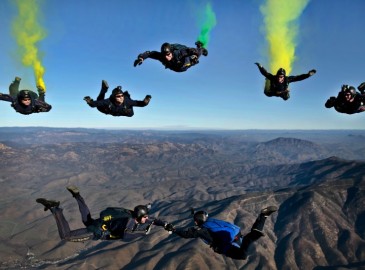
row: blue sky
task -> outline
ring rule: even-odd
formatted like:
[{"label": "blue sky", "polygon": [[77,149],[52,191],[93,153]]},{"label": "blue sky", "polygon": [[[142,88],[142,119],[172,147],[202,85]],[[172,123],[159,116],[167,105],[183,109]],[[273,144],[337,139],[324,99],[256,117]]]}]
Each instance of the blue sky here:
[{"label": "blue sky", "polygon": [[[217,18],[217,24],[211,34],[208,57],[202,57],[198,65],[183,73],[178,73],[165,69],[159,62],[149,59],[134,69],[133,62],[139,53],[148,50],[158,50],[163,42],[179,43],[193,46],[199,34],[199,15],[208,1],[77,0],[48,0],[38,1],[42,15],[40,22],[47,32],[47,37],[39,43],[46,71],[44,78],[47,88],[46,100],[54,107],[50,112],[25,116],[16,113],[7,102],[0,102],[1,126],[34,126],[102,128],[233,129],[365,129],[365,114],[343,115],[323,106],[329,96],[337,94],[342,84],[357,86],[365,80],[365,22],[364,18],[365,0],[311,0],[301,17],[296,61],[293,66],[292,76],[305,73],[314,67],[318,73],[307,80],[291,84],[291,98],[286,102],[278,98],[268,98],[263,93],[264,79],[253,62],[259,62],[268,68],[268,60],[265,54],[266,43],[262,28],[263,18],[259,10],[260,0],[220,0],[210,1]],[[0,92],[7,93],[9,84],[17,76],[22,77],[21,88],[35,89],[33,71],[20,65],[16,57],[16,44],[11,32],[11,23],[16,15],[16,9],[11,0],[2,0],[0,4]],[[88,95],[96,99],[102,79],[108,80],[110,88],[120,85],[131,93],[133,99],[142,100],[146,94],[152,94],[151,104],[144,108],[135,108],[135,114],[133,118],[107,116],[89,107],[82,99]]]}]

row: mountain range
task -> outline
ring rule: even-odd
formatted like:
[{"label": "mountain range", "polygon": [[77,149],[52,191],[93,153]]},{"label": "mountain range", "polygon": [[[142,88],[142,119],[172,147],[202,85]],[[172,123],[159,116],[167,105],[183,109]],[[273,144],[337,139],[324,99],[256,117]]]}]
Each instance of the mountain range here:
[{"label": "mountain range", "polygon": [[[2,194],[0,201],[0,269],[257,269],[365,269],[365,157],[361,154],[365,148],[365,131],[165,131],[63,129],[41,128],[0,128],[0,151]],[[82,243],[72,243],[59,240],[56,224],[49,211],[45,212],[35,199],[41,197],[59,200],[72,229],[83,227],[76,203],[65,187],[71,184],[78,185],[95,218],[99,212],[109,206],[132,208],[137,204],[152,203],[151,215],[173,223],[177,227],[193,226],[190,207],[208,211],[210,216],[232,222],[241,227],[242,233],[248,233],[261,208],[274,204],[280,209],[267,220],[264,231],[266,235],[259,240],[251,247],[247,261],[236,261],[215,253],[199,239],[182,239],[155,226],[150,236],[128,243],[121,241],[90,241]]]}]

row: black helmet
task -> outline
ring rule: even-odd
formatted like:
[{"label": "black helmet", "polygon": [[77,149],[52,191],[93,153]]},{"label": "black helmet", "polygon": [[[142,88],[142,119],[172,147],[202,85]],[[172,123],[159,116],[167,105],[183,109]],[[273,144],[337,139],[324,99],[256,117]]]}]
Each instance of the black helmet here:
[{"label": "black helmet", "polygon": [[146,216],[147,214],[148,216],[148,210],[149,210],[147,206],[145,205],[138,205],[134,208],[133,212],[133,216],[138,220],[136,221],[140,221],[142,217]]},{"label": "black helmet", "polygon": [[355,87],[351,86],[349,86],[345,91],[345,93],[350,93],[352,98],[356,96],[357,92],[356,94],[356,90]]},{"label": "black helmet", "polygon": [[286,72],[285,69],[281,68],[277,71],[277,75],[276,73],[277,76],[282,75],[286,76]]},{"label": "black helmet", "polygon": [[208,213],[205,211],[198,211],[194,213],[194,220],[198,226],[201,226],[202,225],[207,221],[208,217]]},{"label": "black helmet", "polygon": [[27,98],[31,98],[30,91],[28,90],[21,90],[18,95],[19,100],[21,100]]},{"label": "black helmet", "polygon": [[161,47],[161,52],[164,56],[165,55],[169,54],[172,50],[171,46],[170,44],[166,42],[167,43],[163,43]]},{"label": "black helmet", "polygon": [[121,86],[117,86],[117,87],[113,89],[112,94],[112,96],[116,96],[118,94],[123,94],[122,87]]}]

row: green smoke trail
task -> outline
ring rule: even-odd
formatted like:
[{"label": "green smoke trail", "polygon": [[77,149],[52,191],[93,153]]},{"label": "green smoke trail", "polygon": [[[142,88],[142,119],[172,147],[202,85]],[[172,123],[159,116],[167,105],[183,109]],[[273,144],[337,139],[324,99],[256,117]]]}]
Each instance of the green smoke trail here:
[{"label": "green smoke trail", "polygon": [[210,38],[210,33],[211,31],[215,26],[217,22],[216,20],[216,16],[214,12],[210,3],[208,3],[205,8],[203,24],[202,23],[200,34],[198,38],[198,40],[202,42],[204,47],[205,47],[208,45]]},{"label": "green smoke trail", "polygon": [[282,67],[286,69],[289,74],[292,68],[293,63],[296,57],[295,51],[297,44],[296,39],[299,32],[298,19],[310,0],[266,0],[264,4],[260,8],[261,13],[264,15],[265,31],[265,35],[269,46],[268,53],[270,64],[270,70],[273,72]]}]

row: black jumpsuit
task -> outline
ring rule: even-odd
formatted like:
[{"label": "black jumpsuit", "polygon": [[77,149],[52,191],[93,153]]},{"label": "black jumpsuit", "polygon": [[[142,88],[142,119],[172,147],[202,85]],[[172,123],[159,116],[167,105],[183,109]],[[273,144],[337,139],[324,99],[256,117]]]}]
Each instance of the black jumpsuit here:
[{"label": "black jumpsuit", "polygon": [[204,242],[212,247],[214,251],[218,253],[223,254],[228,257],[239,260],[245,260],[247,257],[247,251],[251,243],[252,243],[264,235],[261,232],[263,229],[266,219],[266,217],[262,214],[260,214],[252,227],[251,232],[243,236],[239,233],[236,237],[234,242],[227,244],[223,244],[218,241],[214,239],[213,234],[206,228],[197,226],[191,227],[187,229],[177,229],[173,232],[183,238],[201,238]]},{"label": "black jumpsuit", "polygon": [[270,85],[265,87],[265,95],[269,96],[270,97],[275,96],[280,97],[285,100],[288,100],[290,97],[289,91],[287,91],[289,86],[289,83],[294,82],[300,81],[306,79],[310,77],[309,73],[296,76],[285,76],[284,79],[283,83],[279,83],[277,78],[278,77],[268,72],[267,72],[265,68],[261,66],[262,67],[258,67],[262,75],[266,77],[266,78],[270,83]]},{"label": "black jumpsuit", "polygon": [[[198,63],[198,59],[202,54],[204,48],[189,48],[183,45],[177,44],[171,44],[171,48],[173,56],[172,61],[167,61],[165,57],[161,52],[153,51],[147,51],[138,55],[138,58],[142,58],[144,60],[149,58],[160,61],[164,65],[166,69],[172,70],[176,72],[184,72],[192,66]],[[197,57],[194,61],[191,56],[195,55]]]},{"label": "black jumpsuit", "polygon": [[[101,218],[95,219],[91,217],[89,209],[81,195],[79,194],[75,196],[75,198],[78,204],[82,220],[86,228],[82,228],[74,230],[71,230],[68,223],[63,214],[63,209],[59,207],[52,207],[50,209],[56,221],[60,238],[67,241],[78,242],[92,239],[95,240],[114,240],[123,239],[124,241],[128,241],[138,237],[146,235],[150,232],[152,225],[161,226],[165,226],[166,222],[159,219],[149,218],[144,224],[136,223],[135,219],[132,215],[132,211],[124,209],[125,215],[107,222]],[[120,210],[122,208],[116,208]]]}]

